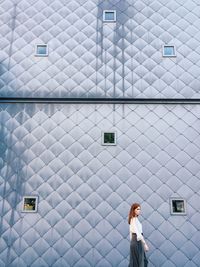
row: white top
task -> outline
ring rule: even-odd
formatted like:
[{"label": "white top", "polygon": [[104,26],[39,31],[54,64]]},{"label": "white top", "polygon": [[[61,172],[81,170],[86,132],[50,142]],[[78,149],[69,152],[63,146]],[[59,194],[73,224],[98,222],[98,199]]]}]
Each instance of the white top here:
[{"label": "white top", "polygon": [[135,233],[137,236],[137,241],[141,241],[140,240],[144,243],[145,243],[144,238],[142,234],[143,233],[142,229],[142,225],[137,217],[132,217],[134,218],[131,218],[130,224],[129,228],[130,226],[130,239],[132,238],[132,234]]}]

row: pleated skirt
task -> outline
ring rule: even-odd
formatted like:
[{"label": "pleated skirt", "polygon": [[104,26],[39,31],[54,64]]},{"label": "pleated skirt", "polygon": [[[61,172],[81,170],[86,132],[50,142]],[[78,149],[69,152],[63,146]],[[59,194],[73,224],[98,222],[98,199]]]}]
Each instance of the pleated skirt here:
[{"label": "pleated skirt", "polygon": [[137,237],[135,233],[134,235],[133,233],[132,238],[130,245],[130,259],[129,266],[127,267],[147,267],[148,263],[142,242],[143,241],[137,241]]}]

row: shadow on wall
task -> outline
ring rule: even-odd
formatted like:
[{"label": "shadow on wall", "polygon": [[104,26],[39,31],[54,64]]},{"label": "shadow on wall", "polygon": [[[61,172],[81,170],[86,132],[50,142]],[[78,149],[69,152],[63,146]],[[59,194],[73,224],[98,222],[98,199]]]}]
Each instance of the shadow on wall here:
[{"label": "shadow on wall", "polygon": [[11,92],[9,92],[8,84],[9,82],[9,73],[8,66],[5,66],[5,64],[1,62],[0,63],[0,97],[9,97]]},{"label": "shadow on wall", "polygon": [[[16,90],[19,89],[15,87],[16,80],[15,82],[12,82],[13,78],[10,72],[13,49],[14,35],[16,24],[17,8],[17,4],[13,4],[13,8],[11,13],[10,15],[10,19],[7,24],[7,25],[10,29],[9,44],[5,51],[9,51],[6,53],[1,53],[0,56],[0,97],[9,97],[15,94]],[[12,85],[10,88],[9,84],[11,81]],[[3,62],[7,62],[7,64],[6,64]],[[5,46],[4,44],[3,48]]]},{"label": "shadow on wall", "polygon": [[[96,83],[97,88],[101,87],[102,83],[105,87],[100,89],[105,92],[104,97],[125,97],[125,74],[125,66],[127,59],[125,56],[126,48],[133,49],[130,47],[130,43],[133,43],[134,36],[132,31],[130,29],[134,28],[133,22],[132,17],[133,19],[135,13],[133,5],[132,6],[125,0],[115,1],[117,0],[105,1],[99,1],[98,5],[97,26],[97,39],[96,41],[97,47],[96,51],[97,57],[96,71],[97,75]],[[116,22],[103,22],[103,10],[112,10],[116,11]],[[129,74],[132,75],[133,70],[129,63]],[[102,74],[104,77],[104,84],[102,81]],[[131,60],[131,56],[129,52],[129,57]]]},{"label": "shadow on wall", "polygon": [[13,228],[13,227],[19,219],[21,211],[18,207],[22,199],[24,183],[24,179],[23,168],[25,164],[22,159],[21,156],[24,148],[20,140],[22,137],[22,133],[20,127],[16,127],[16,123],[17,124],[21,125],[23,121],[23,108],[20,113],[19,110],[18,105],[1,104],[0,113],[0,137],[1,141],[0,146],[0,174],[2,181],[2,190],[0,191],[2,204],[1,205],[0,235],[2,239],[2,245],[5,249],[6,253],[6,265],[4,266],[9,266],[12,261],[11,251],[14,243],[20,234],[20,230],[18,233]]},{"label": "shadow on wall", "polygon": [[[23,177],[22,172],[24,164],[21,159],[20,129],[15,127],[17,122],[21,124],[23,120],[23,109],[20,113],[17,105],[1,104],[0,111],[0,166],[1,188],[0,194],[1,200],[1,206],[0,213],[1,211],[0,228],[0,235],[2,239],[2,245],[6,251],[6,266],[10,266],[11,258],[11,250],[16,238],[16,232],[13,228],[14,225],[19,218],[19,214],[17,210],[17,207],[21,201],[22,197],[23,183]],[[0,97],[9,97],[13,91],[9,89],[9,84],[12,80],[10,72],[11,59],[13,46],[14,34],[16,23],[16,16],[17,4],[13,4],[13,8],[10,19],[7,26],[10,28],[10,41],[7,55],[2,53],[0,56]],[[3,63],[7,61],[7,64]]]}]

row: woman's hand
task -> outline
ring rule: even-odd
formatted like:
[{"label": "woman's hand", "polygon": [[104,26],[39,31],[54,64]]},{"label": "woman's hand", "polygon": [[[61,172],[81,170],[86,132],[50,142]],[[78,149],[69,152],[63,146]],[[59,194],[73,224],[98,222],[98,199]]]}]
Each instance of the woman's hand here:
[{"label": "woman's hand", "polygon": [[144,249],[146,252],[149,251],[149,248],[147,244],[145,242],[144,247]]}]

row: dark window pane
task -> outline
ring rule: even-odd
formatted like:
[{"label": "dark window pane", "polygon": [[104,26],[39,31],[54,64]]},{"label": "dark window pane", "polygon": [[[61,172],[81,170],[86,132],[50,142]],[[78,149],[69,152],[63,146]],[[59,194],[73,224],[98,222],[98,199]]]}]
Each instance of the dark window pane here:
[{"label": "dark window pane", "polygon": [[115,143],[115,133],[104,133],[104,143],[108,143],[113,144]]},{"label": "dark window pane", "polygon": [[184,201],[182,200],[172,200],[172,202],[173,212],[180,213],[181,213],[185,212]]},{"label": "dark window pane", "polygon": [[34,198],[24,198],[24,208],[23,206],[25,212],[26,211],[31,211],[32,209],[32,211],[36,210],[36,199]]}]

